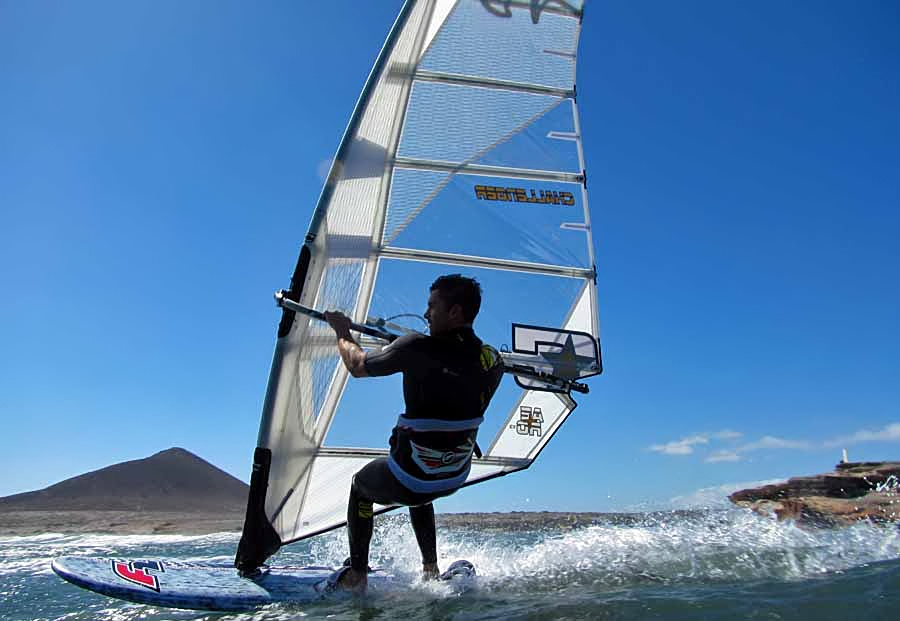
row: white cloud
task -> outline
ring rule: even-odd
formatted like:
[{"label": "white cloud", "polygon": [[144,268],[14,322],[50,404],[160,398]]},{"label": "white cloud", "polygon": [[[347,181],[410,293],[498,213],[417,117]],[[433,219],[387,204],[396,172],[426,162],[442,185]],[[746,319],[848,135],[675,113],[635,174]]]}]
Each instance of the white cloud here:
[{"label": "white cloud", "polygon": [[771,436],[763,436],[760,440],[744,445],[736,450],[743,452],[764,449],[807,449],[812,447],[808,441],[796,441],[779,438]]},{"label": "white cloud", "polygon": [[900,423],[892,423],[879,430],[861,430],[847,436],[843,436],[823,443],[826,448],[841,447],[868,442],[887,442],[900,440]]},{"label": "white cloud", "polygon": [[653,445],[649,447],[649,450],[669,455],[687,455],[693,453],[692,443],[681,440],[661,445]]},{"label": "white cloud", "polygon": [[807,449],[811,448],[811,444],[806,441],[801,441],[789,440],[771,436],[764,436],[758,440],[730,449],[717,451],[708,456],[704,461],[708,463],[735,462],[741,460],[743,454],[753,451],[768,449]]},{"label": "white cloud", "polygon": [[721,450],[712,454],[705,459],[706,463],[731,462],[740,461],[741,458],[739,454],[733,451]]},{"label": "white cloud", "polygon": [[[755,441],[739,446],[733,446],[716,450],[711,453],[703,460],[707,463],[735,462],[741,460],[744,454],[752,451],[768,449],[808,449],[813,448],[810,442],[803,440],[793,440],[767,435]],[[713,441],[733,441],[743,436],[740,432],[729,430],[722,431],[698,433],[677,440],[662,444],[651,445],[648,450],[668,455],[689,455],[694,453],[696,447],[709,444]],[[900,440],[900,423],[895,431]]]},{"label": "white cloud", "polygon": [[649,450],[671,455],[685,455],[693,453],[693,445],[700,444],[707,444],[709,440],[705,435],[694,435],[661,445],[652,445]]},{"label": "white cloud", "polygon": [[[769,435],[763,436],[757,440],[738,446],[733,446],[712,451],[703,459],[707,463],[716,463],[741,461],[746,453],[761,450],[805,450],[840,447],[869,442],[900,442],[900,422],[889,424],[879,430],[863,429],[848,435],[825,441],[792,440]],[[716,440],[727,441],[740,438],[743,434],[730,430],[698,433],[668,443],[652,445],[649,450],[669,455],[689,455],[695,453],[695,447],[707,445]]]},{"label": "white cloud", "polygon": [[698,433],[684,438],[663,444],[650,445],[649,450],[669,455],[688,455],[693,453],[695,445],[706,445],[712,440],[726,440],[738,438],[742,435],[738,432],[727,430],[722,431]]}]

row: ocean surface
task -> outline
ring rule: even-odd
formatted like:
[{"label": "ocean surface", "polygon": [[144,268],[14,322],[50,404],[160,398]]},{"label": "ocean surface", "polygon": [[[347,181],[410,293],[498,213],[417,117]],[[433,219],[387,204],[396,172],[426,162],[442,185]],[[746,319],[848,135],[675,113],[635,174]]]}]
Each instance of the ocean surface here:
[{"label": "ocean surface", "polygon": [[[239,535],[233,533],[202,536],[43,535],[23,537],[0,537],[0,618],[5,621],[82,620],[216,620],[354,619],[777,619],[900,619],[900,532],[897,527],[862,524],[839,530],[806,530],[736,509],[644,514],[629,522],[597,520],[594,524],[572,529],[530,527],[513,532],[438,528],[441,567],[461,557],[475,563],[478,573],[474,588],[461,594],[440,585],[418,583],[419,554],[406,515],[377,518],[370,562],[409,580],[409,589],[357,599],[347,596],[301,605],[271,605],[249,613],[215,614],[152,607],[120,601],[85,591],[61,580],[50,569],[50,560],[59,555],[94,555],[231,562]],[[335,531],[285,548],[272,559],[272,564],[337,565],[347,556],[344,531]]]}]

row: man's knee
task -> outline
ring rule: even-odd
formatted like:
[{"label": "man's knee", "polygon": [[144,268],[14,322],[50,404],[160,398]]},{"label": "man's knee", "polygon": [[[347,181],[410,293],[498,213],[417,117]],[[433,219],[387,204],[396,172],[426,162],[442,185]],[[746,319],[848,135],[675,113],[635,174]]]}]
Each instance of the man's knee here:
[{"label": "man's knee", "polygon": [[351,495],[350,493],[351,504],[356,513],[357,517],[364,519],[373,519],[374,504],[373,501],[367,499],[360,493],[361,491],[357,481],[357,476],[354,474],[351,485]]}]

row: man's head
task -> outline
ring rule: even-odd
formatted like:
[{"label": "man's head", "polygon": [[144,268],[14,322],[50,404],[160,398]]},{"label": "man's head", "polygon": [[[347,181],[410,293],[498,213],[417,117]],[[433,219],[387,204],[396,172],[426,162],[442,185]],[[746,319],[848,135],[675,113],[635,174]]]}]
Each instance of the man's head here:
[{"label": "man's head", "polygon": [[431,284],[428,306],[424,316],[428,322],[431,335],[448,331],[463,326],[471,325],[480,309],[481,299],[481,287],[475,279],[466,277],[459,274],[440,276]]}]

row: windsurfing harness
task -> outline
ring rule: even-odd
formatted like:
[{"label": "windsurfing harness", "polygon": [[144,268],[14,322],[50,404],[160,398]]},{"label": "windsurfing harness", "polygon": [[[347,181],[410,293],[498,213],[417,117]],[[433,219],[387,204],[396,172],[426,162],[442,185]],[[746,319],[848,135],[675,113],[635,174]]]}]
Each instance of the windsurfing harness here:
[{"label": "windsurfing harness", "polygon": [[437,493],[457,488],[465,482],[469,473],[479,425],[503,374],[503,364],[499,353],[489,345],[483,344],[470,327],[463,327],[435,336],[412,334],[402,336],[378,352],[368,352],[365,363],[366,370],[370,376],[383,376],[403,372],[403,389],[406,411],[399,417],[390,439],[389,468],[399,482],[413,492],[425,494]]}]

